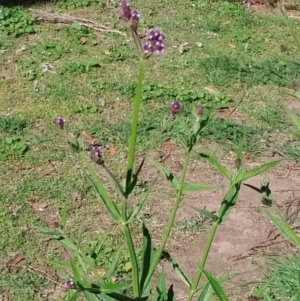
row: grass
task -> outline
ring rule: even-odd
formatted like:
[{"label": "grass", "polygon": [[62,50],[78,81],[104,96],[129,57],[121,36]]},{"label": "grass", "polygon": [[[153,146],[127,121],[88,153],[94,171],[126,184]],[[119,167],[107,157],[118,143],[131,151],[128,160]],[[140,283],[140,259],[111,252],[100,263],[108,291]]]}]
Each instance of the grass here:
[{"label": "grass", "polygon": [[[109,268],[109,260],[122,243],[114,226],[107,219],[92,189],[81,173],[80,167],[70,154],[53,127],[53,119],[57,116],[64,116],[68,121],[68,125],[76,134],[82,123],[89,133],[103,142],[107,146],[113,145],[117,152],[115,156],[108,159],[113,169],[120,171],[125,157],[130,128],[130,115],[135,89],[137,59],[128,37],[113,33],[98,33],[77,24],[61,25],[42,23],[38,25],[24,8],[17,8],[6,17],[9,25],[0,32],[0,63],[5,67],[0,70],[1,100],[0,133],[0,170],[2,185],[0,196],[3,201],[0,205],[0,258],[4,259],[3,265],[12,260],[17,252],[24,256],[26,264],[45,268],[44,258],[69,257],[60,250],[50,244],[35,230],[35,226],[50,225],[66,203],[69,212],[68,227],[75,234],[82,220],[86,220],[89,228],[83,239],[95,244],[98,236],[108,229],[115,233],[108,239],[106,248],[99,258],[99,266],[105,270]],[[300,78],[299,69],[288,63],[287,59],[297,57],[291,38],[282,20],[274,15],[248,11],[242,5],[232,2],[180,1],[175,2],[165,1],[154,4],[150,1],[137,1],[133,4],[142,12],[142,28],[148,28],[157,24],[163,29],[167,40],[167,53],[154,60],[150,59],[147,63],[148,70],[143,89],[143,100],[138,137],[138,151],[142,151],[159,129],[162,122],[169,114],[168,107],[170,101],[179,100],[183,104],[185,113],[202,104],[217,109],[238,106],[238,121],[214,116],[204,134],[207,143],[216,142],[221,148],[220,156],[237,149],[242,141],[246,153],[251,154],[254,160],[259,160],[265,150],[264,141],[275,132],[286,133],[292,130],[282,107],[284,103],[282,95],[292,83]],[[88,19],[106,22],[120,30],[125,31],[114,10],[105,9],[105,2],[74,0],[59,0],[56,5],[48,4],[54,11],[80,15]],[[0,277],[0,289],[9,292],[10,300],[34,300],[42,286],[51,285],[46,279],[28,271],[24,274],[10,273],[6,270]],[[299,145],[293,142],[283,146],[276,140],[272,146],[281,150],[293,160],[299,160]],[[176,122],[161,138],[160,145],[168,135],[176,142],[186,133]],[[202,222],[191,220],[177,226],[184,231],[200,231]],[[47,203],[46,215],[35,212],[27,202]],[[128,254],[124,252],[119,275],[126,275],[128,271]],[[50,64],[55,72],[44,72],[42,67],[45,63]],[[280,44],[287,45],[288,52],[280,52]],[[293,20],[293,27],[300,29],[300,22]],[[75,192],[84,200],[80,201],[73,197]],[[185,50],[180,52],[180,46],[187,42]],[[21,25],[14,19],[13,14],[20,18]],[[216,93],[208,93],[208,86]],[[99,16],[99,10],[104,8],[103,13]],[[117,6],[116,2],[111,1],[112,6]],[[245,97],[239,99],[241,92]]]}]

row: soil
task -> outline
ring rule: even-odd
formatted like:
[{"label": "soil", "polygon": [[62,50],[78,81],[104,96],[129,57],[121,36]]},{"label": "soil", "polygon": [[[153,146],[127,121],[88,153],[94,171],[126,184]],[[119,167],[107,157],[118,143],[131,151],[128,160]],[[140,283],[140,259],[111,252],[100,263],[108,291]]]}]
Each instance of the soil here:
[{"label": "soil", "polygon": [[[243,184],[240,194],[239,201],[226,222],[219,227],[208,258],[206,269],[218,277],[232,275],[238,273],[238,275],[223,285],[231,301],[246,300],[260,283],[268,271],[267,257],[276,257],[280,258],[284,255],[295,252],[294,248],[282,237],[262,211],[262,195]],[[177,213],[177,221],[187,221],[196,217],[197,213],[186,205],[193,205],[211,211],[217,211],[229,185],[228,181],[213,171],[205,162],[196,160],[192,164],[187,177],[187,182],[200,182],[220,185],[219,189],[190,194],[186,196]],[[300,169],[290,166],[291,162],[284,160],[280,165],[264,175],[257,176],[245,182],[259,188],[266,178],[270,183],[270,187],[277,204],[284,214],[291,215],[292,210],[294,215],[293,223],[297,220],[298,208],[297,203],[300,199],[300,191],[299,187]],[[167,246],[167,251],[175,258],[179,265],[186,273],[190,279],[194,278],[209,232],[209,227],[198,233],[185,233],[174,228]],[[161,180],[157,191],[164,191],[163,195],[159,195],[153,199],[153,205],[149,209],[151,213],[150,226],[154,243],[159,244],[172,205],[170,195],[172,191],[166,188],[167,183]],[[168,285],[173,284],[176,300],[185,300],[187,295],[187,288],[167,262],[163,262],[159,269],[163,267],[167,275]],[[178,175],[182,165],[175,150],[164,163]],[[224,159],[224,163],[231,171],[234,165],[234,155]],[[262,163],[247,160],[246,167],[252,168]]]}]

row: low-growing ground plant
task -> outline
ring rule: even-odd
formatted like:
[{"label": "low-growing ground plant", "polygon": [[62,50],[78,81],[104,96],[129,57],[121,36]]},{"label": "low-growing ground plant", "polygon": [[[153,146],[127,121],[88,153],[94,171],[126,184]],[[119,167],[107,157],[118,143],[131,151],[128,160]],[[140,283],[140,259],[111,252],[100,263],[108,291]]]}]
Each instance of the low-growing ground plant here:
[{"label": "low-growing ground plant", "polygon": [[[196,259],[198,269],[193,279],[189,279],[186,272],[177,264],[175,259],[165,249],[171,231],[173,227],[177,211],[187,193],[216,188],[216,186],[200,183],[186,183],[186,176],[192,157],[195,152],[194,147],[203,137],[213,113],[213,107],[195,107],[193,111],[183,113],[185,107],[177,100],[170,103],[170,116],[162,122],[161,130],[146,149],[138,165],[136,145],[139,122],[139,115],[143,97],[143,81],[148,62],[154,64],[156,55],[161,55],[165,49],[165,37],[160,29],[154,28],[147,31],[146,35],[147,41],[142,45],[141,41],[137,32],[140,15],[137,11],[131,9],[127,0],[122,0],[120,15],[128,26],[137,50],[139,68],[131,125],[127,167],[125,179],[119,181],[105,161],[103,154],[104,149],[101,143],[92,143],[90,150],[90,158],[88,158],[82,135],[74,135],[68,129],[68,121],[61,117],[55,118],[55,124],[81,164],[85,175],[93,186],[111,218],[121,231],[129,254],[131,277],[129,282],[117,281],[115,275],[122,250],[120,249],[114,256],[109,270],[104,276],[99,273],[95,262],[105,243],[105,237],[100,237],[97,245],[87,251],[82,244],[82,238],[84,227],[83,223],[76,237],[67,235],[67,211],[65,206],[61,219],[55,230],[39,229],[45,234],[56,240],[73,254],[69,262],[57,261],[51,263],[65,270],[65,274],[70,276],[66,281],[65,287],[69,288],[68,295],[70,301],[78,300],[82,294],[88,301],[101,300],[175,300],[173,286],[166,287],[166,276],[163,271],[159,274],[157,282],[154,283],[156,268],[163,257],[169,262],[188,289],[187,301],[192,301],[197,293],[199,300],[208,300],[213,290],[218,299],[224,301],[229,299],[221,287],[222,280],[218,279],[205,269],[206,262],[209,255],[211,246],[219,226],[227,220],[231,211],[238,201],[241,186],[244,181],[264,172],[278,164],[280,161],[273,161],[249,170],[244,170],[243,157],[243,137],[240,136],[235,169],[232,173],[216,159],[208,154],[201,153],[197,155],[209,163],[228,180],[229,185],[227,193],[223,197],[219,210],[215,213],[196,207],[191,207],[211,222],[211,229],[200,259]],[[128,202],[131,198],[138,183],[140,174],[146,160],[150,160],[149,153],[167,128],[176,123],[180,125],[183,133],[178,137],[185,154],[184,165],[179,179],[164,164],[154,161],[150,162],[163,174],[173,188],[174,201],[163,237],[159,245],[154,245],[151,240],[151,234],[148,229],[142,210],[158,179],[153,179],[141,195],[139,200],[133,209],[129,210]],[[97,164],[103,169],[114,188],[114,192],[110,191],[96,172],[93,164]],[[140,227],[142,232],[141,252],[137,249],[137,242],[133,234],[132,227]],[[204,275],[208,282],[203,286],[199,286],[200,281]]]}]

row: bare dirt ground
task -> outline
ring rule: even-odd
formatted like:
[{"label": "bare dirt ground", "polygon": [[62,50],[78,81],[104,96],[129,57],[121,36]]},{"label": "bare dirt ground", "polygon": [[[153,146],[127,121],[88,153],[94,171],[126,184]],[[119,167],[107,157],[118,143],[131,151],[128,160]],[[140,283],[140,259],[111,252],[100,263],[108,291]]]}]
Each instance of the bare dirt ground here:
[{"label": "bare dirt ground", "polygon": [[[231,213],[229,220],[219,227],[205,268],[218,277],[232,275],[238,273],[233,279],[223,285],[231,300],[246,300],[260,283],[264,276],[268,271],[267,258],[283,256],[296,250],[282,237],[262,211],[262,195],[250,188],[243,185],[241,190],[238,204]],[[288,161],[283,160],[281,164],[266,174],[251,179],[244,182],[260,188],[265,178],[270,182],[270,187],[277,204],[294,225],[297,225],[298,204],[300,199],[300,190],[299,185],[300,169]],[[223,196],[226,194],[229,182],[213,171],[205,162],[196,160],[192,162],[186,182],[202,182],[220,185],[219,189],[186,195],[185,199],[177,212],[177,221],[183,221],[190,220],[198,214],[186,205],[192,205],[212,211],[218,210]],[[208,236],[210,227],[208,226],[205,230],[198,233],[185,233],[174,228],[172,235],[168,243],[167,249],[190,278],[193,279],[204,248],[205,243]],[[152,205],[148,209],[152,217],[149,221],[154,243],[159,243],[163,231],[171,209],[170,192],[172,191],[165,187],[164,193],[154,197]],[[185,285],[165,261],[162,265],[167,274],[169,285],[173,284],[174,289],[177,300],[185,300],[187,293]],[[181,164],[177,156],[171,154],[165,163],[175,174],[181,170]],[[221,162],[233,171],[234,154],[230,155]],[[247,168],[253,168],[261,163],[246,159],[245,164]],[[158,185],[157,191],[162,191],[163,186],[167,186],[163,179]],[[275,158],[267,158],[266,162],[271,160]]]}]

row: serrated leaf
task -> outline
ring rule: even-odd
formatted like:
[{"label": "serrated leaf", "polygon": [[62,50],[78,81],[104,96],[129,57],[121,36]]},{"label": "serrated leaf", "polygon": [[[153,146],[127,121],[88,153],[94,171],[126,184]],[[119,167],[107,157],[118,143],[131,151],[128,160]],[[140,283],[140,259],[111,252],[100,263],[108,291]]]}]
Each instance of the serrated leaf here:
[{"label": "serrated leaf", "polygon": [[257,167],[245,172],[241,172],[236,178],[232,184],[236,184],[246,180],[255,176],[261,174],[271,168],[274,167],[282,161],[280,160],[275,161],[269,162]]},{"label": "serrated leaf", "polygon": [[164,174],[166,178],[172,185],[178,192],[179,188],[180,185],[178,181],[170,171],[163,165],[157,162],[153,161],[152,161],[155,166]]},{"label": "serrated leaf", "polygon": [[207,184],[201,183],[190,183],[192,184],[188,184],[184,185],[183,192],[183,194],[191,192],[203,191],[206,190],[219,188],[217,187],[219,186]]},{"label": "serrated leaf", "polygon": [[214,221],[217,221],[218,220],[218,216],[204,209],[200,208],[190,205],[188,206],[193,209],[206,217]]},{"label": "serrated leaf", "polygon": [[200,156],[206,160],[206,161],[212,165],[224,176],[230,181],[232,180],[232,176],[225,166],[223,165],[214,158],[208,155],[200,153]]},{"label": "serrated leaf", "polygon": [[206,277],[211,285],[215,293],[219,299],[221,301],[229,301],[229,300],[227,296],[218,282],[214,277],[205,270],[203,268],[203,272]]}]

